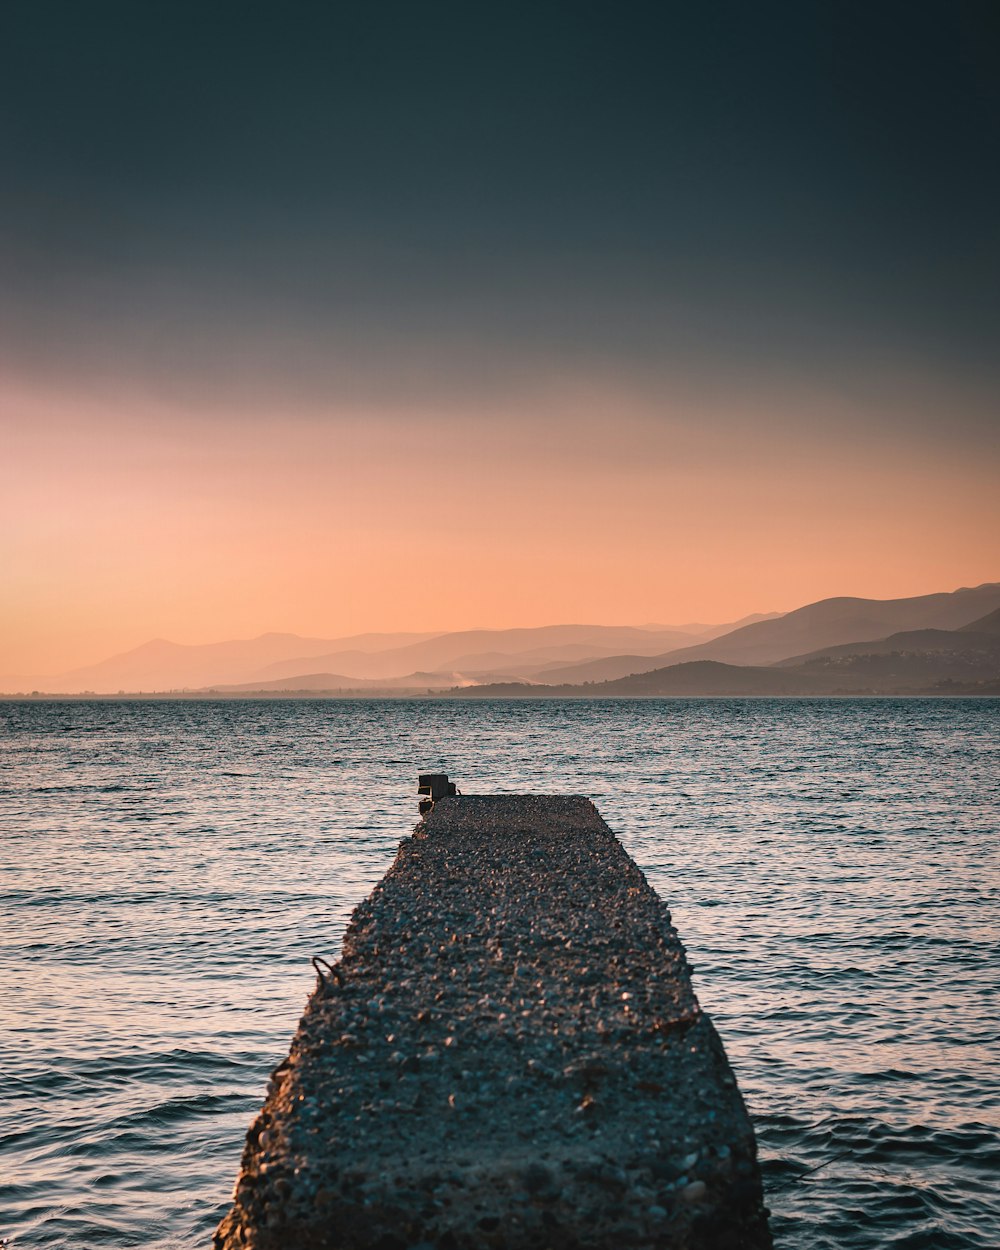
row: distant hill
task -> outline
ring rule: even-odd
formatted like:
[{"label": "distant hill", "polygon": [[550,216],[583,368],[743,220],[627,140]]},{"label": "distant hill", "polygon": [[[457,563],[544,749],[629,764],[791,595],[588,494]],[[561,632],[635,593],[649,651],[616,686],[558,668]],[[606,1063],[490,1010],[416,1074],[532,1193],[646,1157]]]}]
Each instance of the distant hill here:
[{"label": "distant hill", "polygon": [[[516,681],[543,682],[557,690],[582,682],[621,682],[667,668],[706,660],[747,668],[777,665],[807,676],[806,663],[844,680],[849,676],[846,651],[835,657],[834,650],[864,642],[866,656],[887,655],[899,649],[939,654],[926,670],[965,679],[991,666],[954,657],[989,651],[981,636],[1000,632],[1000,582],[973,588],[900,600],[827,599],[779,616],[768,616],[696,644],[689,633],[670,628],[570,624],[502,630],[470,630],[447,633],[366,634],[332,640],[269,632],[256,638],[191,646],[158,639],[98,663],[50,678],[0,678],[0,689],[65,693],[166,692],[231,687],[234,692],[322,689],[362,689],[373,683],[381,689],[435,687],[440,679],[458,685],[469,682]],[[926,631],[948,632],[961,630],[965,641],[934,640]],[[868,659],[869,674],[874,680],[878,666]],[[907,661],[914,681],[917,661]],[[895,636],[923,632],[922,639]],[[860,681],[864,665],[854,659]]]},{"label": "distant hill", "polygon": [[[679,643],[655,654],[647,649],[623,655],[607,650],[595,654],[594,658],[575,662],[571,660],[551,663],[532,669],[522,667],[517,674],[548,684],[578,683],[613,680],[623,676],[650,671],[668,664],[686,644]],[[777,619],[781,613],[752,614],[729,624],[713,626],[693,624],[684,628],[699,634],[699,643],[733,632],[747,624]]]},{"label": "distant hill", "polygon": [[[955,629],[930,628],[900,631],[878,639],[852,642],[785,659],[771,665],[734,665],[712,660],[683,661],[607,680],[582,683],[555,682],[545,687],[500,683],[454,693],[469,697],[590,697],[595,698],[693,696],[788,696],[792,695],[958,693],[989,694],[1000,680],[1000,608]],[[648,662],[648,657],[622,656],[561,669],[558,674],[596,672],[620,665]]]},{"label": "distant hill", "polygon": [[351,645],[376,651],[383,647],[397,647],[404,643],[412,644],[431,636],[426,634],[364,634],[341,639],[309,638],[287,633],[265,633],[255,638],[191,645],[157,639],[95,664],[50,677],[32,677],[30,688],[68,693],[195,689],[214,683],[241,682],[262,667],[286,661],[301,672],[319,667],[310,659],[334,647],[341,648]]},{"label": "distant hill", "polygon": [[663,667],[671,662],[674,652],[667,652],[662,654],[646,656],[633,654],[609,656],[574,664],[549,665],[534,674],[536,681],[551,685],[578,684],[589,682],[602,682],[651,671]]},{"label": "distant hill", "polygon": [[[530,675],[547,684],[601,682],[653,671],[661,667],[705,658],[743,665],[767,665],[778,662],[796,663],[805,657],[797,644],[805,637],[824,638],[815,651],[857,639],[879,639],[890,631],[878,623],[883,619],[906,619],[911,622],[930,620],[962,623],[984,605],[994,604],[1000,610],[1000,583],[974,589],[901,600],[830,599],[806,606],[781,616],[773,616],[736,629],[709,642],[682,648],[673,648],[659,655],[632,653],[602,657],[570,665],[551,665]],[[953,623],[942,628],[956,628]]]},{"label": "distant hill", "polygon": [[805,669],[832,664],[857,657],[906,653],[933,656],[964,654],[1000,662],[1000,633],[974,632],[964,628],[956,630],[941,630],[931,629],[899,632],[882,639],[844,644],[780,661],[775,667]]},{"label": "distant hill", "polygon": [[264,682],[253,682],[229,684],[221,683],[212,683],[203,689],[202,693],[215,692],[227,694],[242,693],[288,691],[339,691],[363,687],[368,684],[359,679],[350,678],[342,674],[324,673],[301,674],[291,678],[285,678]]},{"label": "distant hill", "polygon": [[1000,607],[985,616],[966,625],[959,627],[959,632],[965,632],[985,634],[1000,634]]},{"label": "distant hill", "polygon": [[[536,648],[522,653],[491,651],[458,655],[451,667],[470,676],[476,676],[486,673],[503,674],[518,678],[532,679],[537,676],[544,681],[544,673],[561,669],[564,664],[573,664],[596,657],[615,654],[617,649],[612,645],[599,645],[595,643],[570,643]],[[656,648],[663,645],[661,638],[656,637],[647,645]]]},{"label": "distant hill", "polygon": [[[665,643],[672,651],[691,642],[693,636],[667,628],[570,625],[495,631],[478,630],[439,635],[416,643],[372,653],[356,649],[309,657],[312,665],[323,672],[304,671],[301,660],[286,660],[271,664],[233,690],[319,689],[307,683],[322,679],[325,672],[338,684],[328,687],[364,689],[374,682],[381,688],[422,685],[407,671],[400,677],[400,669],[413,663],[422,666],[416,671],[430,674],[432,685],[441,685],[440,669],[428,667],[435,662],[447,666],[451,685],[507,679],[544,682],[604,679],[662,665]],[[630,667],[621,667],[617,652],[623,639],[642,649]],[[597,668],[593,674],[587,666],[592,662],[599,667],[602,657],[615,657],[607,674]],[[467,651],[471,643],[488,649]]]},{"label": "distant hill", "polygon": [[523,683],[498,683],[448,692],[456,697],[564,697],[613,698],[688,696],[784,696],[822,693],[823,681],[809,676],[777,669],[728,665],[712,661],[696,661],[667,667],[615,680],[583,685],[577,684],[545,686],[534,686]]},{"label": "distant hill", "polygon": [[709,624],[701,622],[670,625],[647,624],[641,628],[653,631],[671,630],[691,635],[703,643],[723,634],[729,633],[738,628],[760,621],[775,619],[783,615],[782,611],[767,613],[753,613],[734,621],[718,624]]},{"label": "distant hill", "polygon": [[793,657],[857,641],[876,640],[901,630],[932,629],[954,630],[1000,608],[1000,583],[990,583],[974,588],[897,600],[875,600],[855,598],[831,598],[804,606],[778,618],[749,625],[706,643],[671,652],[669,663],[708,659],[743,665],[768,665]]},{"label": "distant hill", "polygon": [[1000,674],[1000,650],[994,650],[992,654],[974,651],[945,651],[897,650],[886,652],[873,652],[817,659],[796,667],[770,670],[777,672],[810,675],[832,691],[855,690],[883,694],[900,694],[928,690],[942,682],[975,683],[997,679]]},{"label": "distant hill", "polygon": [[879,690],[903,692],[915,689],[925,689],[942,682],[976,683],[1000,678],[1000,612],[994,612],[956,630],[927,629],[897,632],[879,640],[850,643],[782,661],[776,666],[784,671],[810,674],[840,686],[844,684]]},{"label": "distant hill", "polygon": [[688,645],[692,636],[674,631],[647,631],[635,627],[570,625],[496,631],[480,630],[446,633],[363,634],[339,639],[308,638],[286,633],[269,633],[250,639],[191,645],[157,639],[89,666],[48,677],[3,678],[7,690],[42,690],[62,693],[197,690],[208,686],[237,685],[265,689],[267,681],[326,673],[347,678],[353,684],[367,680],[384,681],[419,671],[475,671],[489,674],[507,665],[517,665],[524,654],[528,670],[562,659],[574,660],[630,648],[657,652],[670,645]]},{"label": "distant hill", "polygon": [[422,691],[447,689],[464,683],[461,673],[423,673],[417,672],[406,676],[377,680],[366,680],[333,673],[318,673],[304,674],[262,682],[253,682],[225,685],[220,684],[209,687],[203,693],[214,690],[220,694],[294,692],[314,691],[318,693],[335,692],[341,693],[359,691],[369,693],[375,690],[391,691],[404,690]]},{"label": "distant hill", "polygon": [[495,683],[446,691],[450,698],[593,698],[602,699],[658,697],[760,697],[945,694],[996,694],[1000,688],[997,661],[982,663],[980,657],[964,657],[951,653],[928,654],[891,652],[887,654],[859,654],[835,663],[814,662],[808,666],[784,667],[730,665],[715,661],[691,661],[607,682],[542,686],[515,682]]},{"label": "distant hill", "polygon": [[[331,653],[315,657],[317,667],[361,678],[383,679],[418,670],[473,672],[525,665],[530,669],[561,659],[576,661],[583,657],[613,653],[627,649],[645,654],[661,652],[672,646],[687,646],[692,636],[674,631],[650,631],[631,626],[556,625],[504,630],[470,630],[439,635],[424,641],[371,654],[358,651]],[[296,675],[296,664],[278,661],[252,676],[263,680]]]},{"label": "distant hill", "polygon": [[650,672],[637,674],[601,684],[593,689],[601,691],[603,697],[666,696],[688,695],[697,696],[766,696],[815,694],[820,692],[822,682],[807,675],[770,668],[730,665],[715,661],[702,660],[673,665]]}]

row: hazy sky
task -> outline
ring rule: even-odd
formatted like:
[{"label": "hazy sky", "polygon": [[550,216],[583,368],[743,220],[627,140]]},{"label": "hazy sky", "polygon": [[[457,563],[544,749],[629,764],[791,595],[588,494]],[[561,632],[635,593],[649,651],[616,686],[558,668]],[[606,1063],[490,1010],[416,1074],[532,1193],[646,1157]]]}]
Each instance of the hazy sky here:
[{"label": "hazy sky", "polygon": [[160,635],[192,642],[284,629],[311,634],[579,622],[721,620],[843,593],[889,598],[1000,578],[997,428],[1000,354],[1000,6],[988,2],[876,3],[254,4],[7,0],[0,9],[0,594],[0,672],[51,672]]}]

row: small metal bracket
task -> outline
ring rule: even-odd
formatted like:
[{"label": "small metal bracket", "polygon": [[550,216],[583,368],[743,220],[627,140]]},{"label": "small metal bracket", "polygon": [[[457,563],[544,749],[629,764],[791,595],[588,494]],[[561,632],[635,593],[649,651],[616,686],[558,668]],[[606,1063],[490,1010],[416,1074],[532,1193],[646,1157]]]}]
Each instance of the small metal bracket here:
[{"label": "small metal bracket", "polygon": [[324,987],[328,987],[335,981],[338,986],[343,986],[343,977],[339,969],[321,957],[313,955],[311,962],[316,972],[320,982]]}]

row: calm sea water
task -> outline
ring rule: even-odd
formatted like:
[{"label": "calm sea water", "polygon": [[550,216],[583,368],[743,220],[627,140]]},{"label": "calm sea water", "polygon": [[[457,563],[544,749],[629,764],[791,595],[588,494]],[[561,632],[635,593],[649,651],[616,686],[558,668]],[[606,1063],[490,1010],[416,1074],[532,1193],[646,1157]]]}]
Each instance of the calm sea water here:
[{"label": "calm sea water", "polygon": [[777,1245],[790,1249],[996,1250],[1000,1243],[1000,1105],[997,817],[1000,788],[1000,704],[996,701],[656,701],[640,702],[186,702],[0,703],[0,1233],[12,1246],[204,1247],[232,1192],[246,1127],[262,1098],[267,1072],[285,1053],[313,980],[310,955],[334,956],[349,912],[382,875],[414,820],[417,769],[443,768],[468,792],[533,791],[589,794],[670,906],[695,966],[698,995],[716,1020],[756,1124]]}]

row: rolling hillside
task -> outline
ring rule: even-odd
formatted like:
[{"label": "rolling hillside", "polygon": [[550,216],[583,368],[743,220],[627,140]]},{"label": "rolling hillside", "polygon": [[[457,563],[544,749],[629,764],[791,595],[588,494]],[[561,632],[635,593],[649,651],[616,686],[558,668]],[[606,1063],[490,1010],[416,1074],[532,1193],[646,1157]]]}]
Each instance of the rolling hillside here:
[{"label": "rolling hillside", "polygon": [[[611,654],[624,649],[656,654],[674,646],[687,646],[692,636],[670,631],[651,632],[634,627],[590,625],[558,625],[532,628],[462,631],[440,635],[425,641],[372,654],[356,651],[331,653],[316,657],[316,667],[363,678],[384,679],[418,670],[435,671],[442,669],[472,672],[524,664],[531,668],[562,659],[573,661],[600,654]],[[264,680],[295,675],[295,663],[278,662],[253,675]]]},{"label": "rolling hillside", "polygon": [[713,661],[698,661],[668,667],[611,681],[582,685],[578,684],[542,686],[519,683],[498,683],[448,692],[456,697],[624,698],[686,696],[785,696],[822,693],[823,681],[806,675],[774,669],[728,665]]},{"label": "rolling hillside", "polygon": [[[975,681],[995,675],[995,640],[1000,629],[1000,582],[952,592],[886,601],[851,598],[825,599],[778,617],[759,619],[705,642],[693,643],[691,635],[672,629],[572,624],[502,630],[470,630],[439,634],[368,634],[331,640],[270,633],[257,638],[193,646],[155,640],[97,664],[50,678],[3,679],[7,690],[56,692],[193,691],[226,687],[229,691],[381,688],[422,689],[500,680],[539,682],[556,691],[584,683],[605,683],[608,695],[647,689],[642,675],[703,662],[753,669],[776,666],[785,672],[832,681],[906,683],[950,679]],[[720,681],[737,681],[714,669],[689,669],[683,678],[649,678],[664,689],[699,677],[714,690]],[[768,689],[785,689],[777,677]]]},{"label": "rolling hillside", "polygon": [[626,649],[658,652],[672,645],[688,645],[693,637],[673,631],[649,631],[634,627],[570,625],[496,631],[479,630],[440,634],[366,634],[338,639],[316,639],[284,633],[268,633],[252,639],[190,645],[157,639],[89,666],[50,676],[4,677],[0,689],[53,691],[58,693],[195,690],[214,685],[256,685],[283,678],[328,673],[356,680],[380,680],[405,676],[416,671],[463,671],[468,668],[491,673],[504,666],[517,664],[524,655],[529,669],[564,659],[572,661]]},{"label": "rolling hillside", "polygon": [[376,680],[354,678],[341,674],[323,672],[299,675],[263,682],[259,681],[229,685],[216,685],[208,689],[224,694],[278,693],[282,692],[297,693],[312,691],[319,693],[336,693],[410,690],[416,692],[448,689],[465,683],[461,674],[452,672],[441,673],[417,672],[400,677]]},{"label": "rolling hillside", "polygon": [[744,665],[768,665],[831,647],[867,640],[877,640],[903,630],[933,629],[954,630],[1000,608],[1000,583],[990,583],[974,588],[897,600],[876,600],[852,598],[831,598],[804,606],[775,619],[751,624],[707,643],[681,649],[659,658],[671,664],[704,659]]},{"label": "rolling hillside", "polygon": [[995,612],[955,630],[928,629],[899,632],[878,640],[845,644],[781,662],[777,667],[783,670],[816,675],[828,681],[903,691],[916,688],[925,689],[944,681],[979,682],[1000,678],[1000,612]]},{"label": "rolling hillside", "polygon": [[336,646],[351,644],[376,649],[380,646],[399,646],[402,641],[415,642],[425,635],[369,634],[337,640],[304,637],[287,633],[265,633],[255,638],[191,645],[156,639],[92,665],[81,667],[61,674],[30,678],[30,688],[68,693],[85,691],[106,692],[147,690],[195,689],[216,682],[239,682],[265,666],[287,660],[302,671],[317,667],[311,658]]}]

